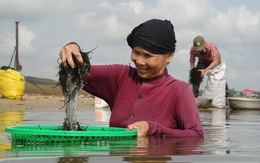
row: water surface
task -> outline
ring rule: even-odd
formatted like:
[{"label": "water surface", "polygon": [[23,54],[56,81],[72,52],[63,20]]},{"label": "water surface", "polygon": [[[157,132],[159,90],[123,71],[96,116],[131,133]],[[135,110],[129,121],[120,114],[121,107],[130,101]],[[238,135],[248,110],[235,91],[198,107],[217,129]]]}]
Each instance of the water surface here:
[{"label": "water surface", "polygon": [[[192,138],[159,138],[157,137],[133,138],[125,140],[117,140],[101,141],[84,145],[72,143],[68,144],[38,145],[31,146],[15,145],[11,143],[11,135],[3,130],[6,128],[15,125],[61,125],[65,117],[65,111],[57,109],[22,111],[0,111],[0,162],[76,162],[168,162],[256,162],[260,163],[260,132],[259,128],[260,124],[260,111],[254,110],[245,110],[237,111],[226,109],[211,109],[200,109],[200,114],[205,134],[204,139]],[[96,109],[98,108],[89,107],[87,108],[80,108],[77,113],[79,122],[84,126],[89,125],[107,126],[110,114],[109,108]]]}]

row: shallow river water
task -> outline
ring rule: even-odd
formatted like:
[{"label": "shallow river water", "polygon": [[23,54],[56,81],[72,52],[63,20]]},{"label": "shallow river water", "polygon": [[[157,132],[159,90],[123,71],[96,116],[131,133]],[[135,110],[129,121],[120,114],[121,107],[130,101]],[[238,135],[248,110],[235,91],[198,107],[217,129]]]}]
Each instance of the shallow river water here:
[{"label": "shallow river water", "polygon": [[[15,125],[62,125],[65,115],[65,110],[51,109],[43,111],[36,110],[28,111],[0,111],[0,162],[8,163],[15,162],[22,162],[26,163],[35,162],[67,163],[72,162],[78,163],[89,162],[104,162],[108,163],[121,162],[174,162],[178,163],[197,162],[241,162],[260,163],[260,110],[242,110],[238,111],[227,109],[211,109],[200,109],[201,120],[204,128],[205,135],[204,139],[192,138],[157,138],[153,137],[145,138],[133,138],[125,140],[112,140],[105,143],[100,143],[84,145],[71,144],[67,145],[52,145],[16,146],[11,144],[11,135],[5,132],[5,128]],[[78,109],[78,119],[81,125],[100,126],[107,126],[110,114],[109,108],[96,109],[98,108],[89,108],[87,109]]]}]

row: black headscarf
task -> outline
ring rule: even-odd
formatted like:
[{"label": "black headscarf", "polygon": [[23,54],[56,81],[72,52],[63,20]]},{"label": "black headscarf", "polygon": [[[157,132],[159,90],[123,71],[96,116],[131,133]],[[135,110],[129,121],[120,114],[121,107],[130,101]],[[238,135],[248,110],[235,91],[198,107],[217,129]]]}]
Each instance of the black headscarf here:
[{"label": "black headscarf", "polygon": [[141,24],[133,29],[131,33],[127,36],[127,40],[128,44],[132,49],[136,46],[138,46],[152,53],[157,54],[164,54],[175,51],[176,43],[174,28],[170,21],[166,20],[152,19]]}]

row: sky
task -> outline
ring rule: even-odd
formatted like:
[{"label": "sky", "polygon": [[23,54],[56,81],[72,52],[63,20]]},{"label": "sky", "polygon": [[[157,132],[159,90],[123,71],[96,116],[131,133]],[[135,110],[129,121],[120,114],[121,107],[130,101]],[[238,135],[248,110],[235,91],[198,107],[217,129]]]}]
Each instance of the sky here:
[{"label": "sky", "polygon": [[[225,76],[229,87],[239,91],[245,88],[260,90],[260,31],[260,0],[143,0],[30,0],[0,0],[0,66],[8,66],[12,56],[15,46],[15,22],[19,20],[19,60],[23,67],[21,73],[25,76],[33,76],[58,80],[58,59],[61,48],[69,42],[73,41],[78,43],[84,51],[89,51],[98,46],[91,54],[91,64],[130,64],[134,66],[130,59],[131,50],[126,41],[127,36],[135,26],[153,18],[170,20],[174,26],[177,42],[176,50],[172,61],[168,67],[169,73],[176,78],[188,82],[189,70],[189,52],[194,37],[201,35],[207,40],[216,45],[227,67]],[[205,76],[202,86],[203,89],[207,80]]]}]

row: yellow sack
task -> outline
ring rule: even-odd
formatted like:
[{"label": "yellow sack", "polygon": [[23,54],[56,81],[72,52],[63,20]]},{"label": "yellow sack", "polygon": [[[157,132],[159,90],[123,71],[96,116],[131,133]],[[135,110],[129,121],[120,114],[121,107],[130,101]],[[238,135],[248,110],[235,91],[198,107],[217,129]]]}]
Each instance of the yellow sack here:
[{"label": "yellow sack", "polygon": [[23,75],[22,75],[18,72],[12,69],[2,70],[1,68],[0,73],[0,94],[1,94],[3,98],[16,99],[20,99],[23,97],[25,88],[25,80]]}]

